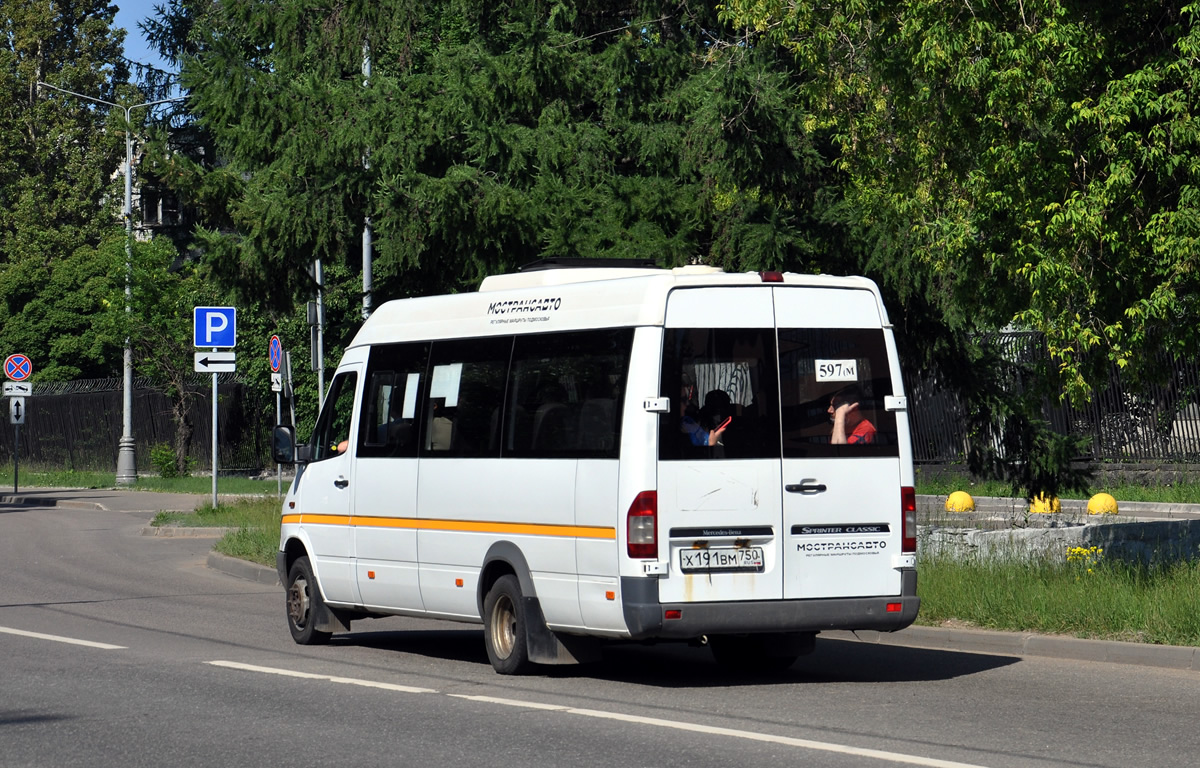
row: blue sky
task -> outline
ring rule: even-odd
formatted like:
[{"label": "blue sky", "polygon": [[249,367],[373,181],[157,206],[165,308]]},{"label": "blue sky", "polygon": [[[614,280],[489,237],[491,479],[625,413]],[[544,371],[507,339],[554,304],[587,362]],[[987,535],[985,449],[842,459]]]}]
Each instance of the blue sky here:
[{"label": "blue sky", "polygon": [[128,33],[125,40],[125,56],[130,60],[151,65],[158,68],[163,68],[167,65],[147,44],[138,28],[138,22],[154,14],[154,4],[164,5],[167,0],[117,0],[118,10],[115,21],[115,26],[125,28]]}]

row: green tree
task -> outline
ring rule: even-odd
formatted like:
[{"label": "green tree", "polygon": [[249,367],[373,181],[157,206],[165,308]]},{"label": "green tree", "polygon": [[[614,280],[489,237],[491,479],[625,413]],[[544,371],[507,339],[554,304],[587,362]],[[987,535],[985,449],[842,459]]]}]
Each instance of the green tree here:
[{"label": "green tree", "polygon": [[[788,56],[770,47],[739,50],[739,56],[713,57],[715,49],[736,47],[716,17],[715,3],[614,2],[600,0],[499,5],[481,0],[350,2],[295,0],[267,5],[239,0],[220,3],[171,0],[146,27],[164,55],[180,64],[190,111],[212,152],[157,152],[155,171],[201,214],[194,241],[212,278],[235,293],[240,306],[257,306],[293,351],[306,348],[305,328],[292,319],[315,290],[310,266],[320,258],[325,272],[327,359],[332,360],[360,322],[362,228],[368,216],[374,228],[374,301],[473,288],[484,277],[546,256],[644,258],[669,266],[704,260],[733,269],[793,268],[808,271],[854,271],[839,218],[839,196],[828,189],[837,174],[823,160],[793,103],[797,90]],[[364,53],[371,59],[370,81],[363,74]]]},{"label": "green tree", "polygon": [[113,292],[113,265],[98,249],[120,224],[112,175],[123,159],[123,126],[115,114],[84,101],[38,91],[39,80],[112,102],[137,93],[124,85],[128,74],[121,56],[122,32],[111,29],[115,9],[98,0],[6,2],[0,11],[3,33],[0,45],[0,349],[25,352],[35,361],[35,377],[44,380],[109,375],[119,368],[120,340],[102,335],[94,320],[103,312],[102,301]]},{"label": "green tree", "polygon": [[[106,319],[110,333],[129,338],[134,350],[135,370],[155,382],[169,399],[175,431],[172,447],[179,475],[187,474],[189,467],[187,463],[194,431],[191,415],[193,407],[206,393],[194,374],[192,328],[194,307],[220,305],[220,298],[211,285],[198,274],[194,265],[181,259],[170,239],[159,237],[146,242],[138,242],[133,250],[131,294],[127,313],[123,301],[110,303]],[[124,241],[120,245],[120,259],[124,259]]]},{"label": "green tree", "polygon": [[[1038,397],[1046,396],[1085,401],[1114,364],[1145,380],[1165,376],[1159,351],[1191,356],[1198,350],[1195,263],[1197,143],[1194,61],[1197,48],[1193,9],[1180,3],[1130,2],[1109,8],[1064,0],[965,6],[927,0],[826,2],[767,0],[728,0],[722,16],[745,30],[747,45],[776,44],[792,53],[802,71],[811,109],[837,149],[836,164],[846,172],[846,199],[859,218],[872,256],[866,265],[905,305],[922,307],[924,325],[945,328],[932,343],[917,341],[918,354],[934,359],[971,403],[977,467],[1005,465],[994,450],[978,446],[1014,440],[1022,446],[1003,471],[1025,483],[1054,485],[1056,480],[1030,468],[1066,464],[1073,446],[1039,427]],[[980,345],[983,335],[1011,324],[1043,333],[1048,360],[1013,362]],[[1021,399],[997,398],[995,364],[1022,372]]]},{"label": "green tree", "polygon": [[1112,363],[1151,377],[1158,372],[1154,353],[1164,349],[1190,355],[1197,351],[1195,260],[1197,149],[1194,59],[1200,37],[1190,5],[1142,1],[1101,9],[1089,3],[1048,0],[967,8],[928,0],[895,3],[728,0],[724,16],[747,29],[748,39],[765,38],[790,50],[807,73],[814,104],[827,106],[827,124],[847,173],[849,197],[885,245],[879,252],[895,265],[893,283],[906,291],[930,284],[942,315],[956,327],[990,329],[1012,323],[1045,333],[1059,390],[1080,403]]},{"label": "green tree", "polygon": [[[182,57],[182,75],[199,121],[212,135],[222,163],[209,169],[177,158],[169,177],[209,214],[199,236],[215,275],[282,308],[313,292],[308,266],[317,257],[329,268],[345,265],[346,283],[329,285],[330,292],[356,293],[363,219],[370,216],[376,237],[375,288],[385,298],[471,288],[485,275],[545,256],[645,257],[669,265],[705,260],[742,268],[801,264],[816,270],[842,250],[829,245],[839,234],[822,191],[829,173],[791,107],[795,89],[785,59],[770,50],[748,50],[714,65],[712,46],[722,33],[713,4],[562,2],[501,6],[476,0],[331,4],[317,0],[294,0],[269,7],[236,1],[201,9],[183,3],[161,29]],[[373,66],[368,86],[361,71],[365,49]],[[357,321],[352,312],[340,334],[344,336]]]}]

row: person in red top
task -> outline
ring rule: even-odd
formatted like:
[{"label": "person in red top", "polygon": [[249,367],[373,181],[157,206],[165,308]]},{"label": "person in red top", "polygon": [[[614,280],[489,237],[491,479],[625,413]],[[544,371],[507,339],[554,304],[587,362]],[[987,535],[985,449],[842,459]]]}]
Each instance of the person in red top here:
[{"label": "person in red top", "polygon": [[833,425],[831,444],[872,444],[875,440],[876,430],[873,424],[862,415],[860,408],[861,392],[857,385],[852,384],[834,393],[828,409]]}]

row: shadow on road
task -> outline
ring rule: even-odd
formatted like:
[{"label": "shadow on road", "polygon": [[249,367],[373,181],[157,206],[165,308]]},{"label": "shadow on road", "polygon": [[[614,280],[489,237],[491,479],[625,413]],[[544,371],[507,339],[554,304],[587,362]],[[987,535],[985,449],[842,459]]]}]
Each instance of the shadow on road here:
[{"label": "shadow on road", "polygon": [[[666,688],[696,688],[756,685],[822,683],[884,683],[941,681],[967,676],[1018,663],[1020,658],[974,653],[872,644],[818,637],[815,652],[802,657],[788,670],[762,673],[734,672],[716,664],[707,648],[672,643],[652,645],[614,644],[604,648],[602,660],[592,664],[539,667],[537,672],[548,677],[575,677]],[[489,665],[480,628],[463,629],[424,629],[353,633],[334,636],[333,643],[484,665]]]},{"label": "shadow on road", "polygon": [[412,654],[447,660],[489,665],[481,629],[422,629],[414,630],[363,632],[354,631],[349,634],[334,634],[331,645],[345,645]]}]

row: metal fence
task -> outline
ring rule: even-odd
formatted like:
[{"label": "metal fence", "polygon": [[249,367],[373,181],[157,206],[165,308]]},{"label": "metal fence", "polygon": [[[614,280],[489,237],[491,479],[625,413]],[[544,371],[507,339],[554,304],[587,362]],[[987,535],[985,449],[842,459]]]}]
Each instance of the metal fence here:
[{"label": "metal fence", "polygon": [[[123,391],[121,378],[33,384],[33,395],[26,398],[26,421],[19,431],[19,457],[21,466],[34,470],[115,471],[119,440],[122,434]],[[274,422],[274,396],[267,397],[230,375],[218,378],[218,467],[221,472],[258,472],[269,465],[269,431]],[[132,426],[136,447],[136,462],[139,473],[151,472],[150,447],[161,444],[173,446],[175,433],[170,400],[147,379],[135,379],[133,393]],[[186,455],[194,461],[198,472],[211,469],[212,399],[211,376],[198,376],[188,387],[198,395],[189,413],[194,432]],[[12,464],[15,429],[10,425],[6,440],[0,437],[0,463]]]},{"label": "metal fence", "polygon": [[[1090,403],[1082,408],[1047,401],[1043,413],[1056,432],[1088,438],[1089,447],[1079,460],[1096,463],[1194,463],[1200,460],[1200,363],[1163,357],[1158,361],[1162,369],[1171,372],[1163,384],[1133,387],[1113,365],[1107,385],[1097,389]],[[914,443],[914,457],[917,462],[938,463],[961,461],[965,453],[964,408],[961,402],[938,383],[935,377],[919,372],[909,372],[905,378]],[[1006,357],[1015,361],[1026,361],[1045,353],[1036,334],[1006,334],[997,341]]]},{"label": "metal fence", "polygon": [[[1161,364],[1171,375],[1163,385],[1132,389],[1114,366],[1107,386],[1097,391],[1091,403],[1080,409],[1047,402],[1044,415],[1058,432],[1089,437],[1090,449],[1079,459],[1086,462],[1139,464],[1200,463],[1200,363],[1166,359]],[[33,396],[26,398],[26,424],[20,430],[20,462],[31,469],[115,471],[122,426],[122,384],[120,379],[33,384]],[[274,395],[255,391],[232,375],[219,376],[219,469],[224,472],[258,472],[270,466],[269,441],[274,418]],[[915,461],[930,464],[960,462],[965,454],[964,405],[929,373],[910,370],[905,377]],[[174,443],[174,427],[169,399],[148,380],[134,380],[133,425],[138,473],[151,472],[150,446]],[[191,412],[193,435],[188,454],[200,472],[211,468],[211,377],[198,375],[192,385],[198,396]],[[1000,341],[1008,358],[1021,361],[1043,352],[1038,339],[1031,334],[1009,334]],[[6,439],[0,437],[0,463],[11,464],[14,444],[11,426]]]}]

